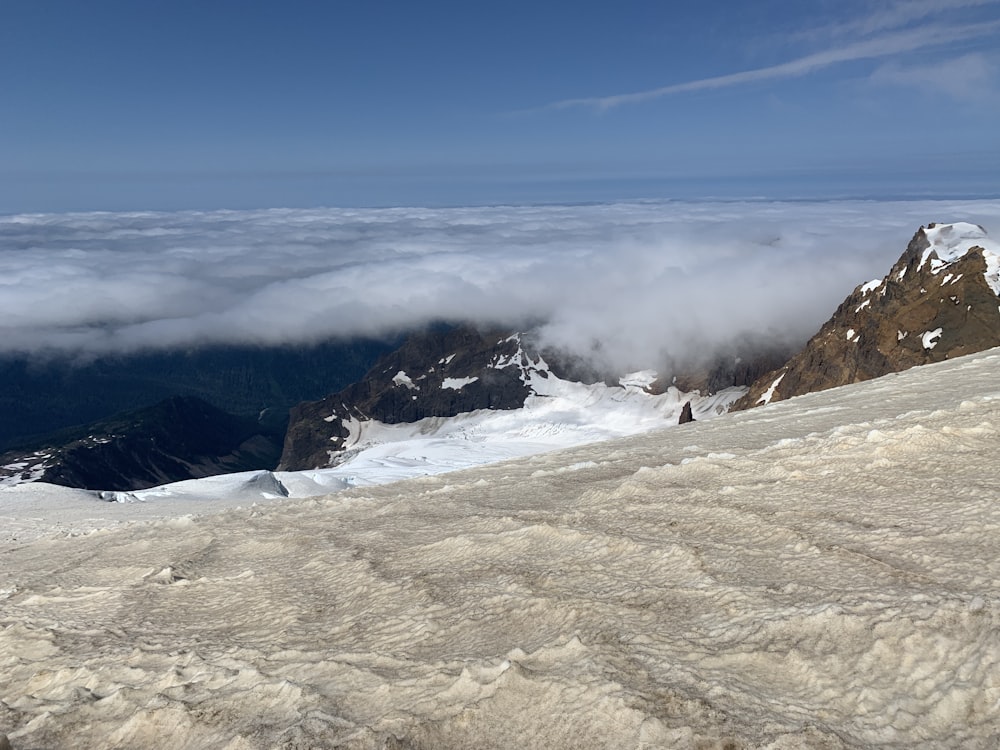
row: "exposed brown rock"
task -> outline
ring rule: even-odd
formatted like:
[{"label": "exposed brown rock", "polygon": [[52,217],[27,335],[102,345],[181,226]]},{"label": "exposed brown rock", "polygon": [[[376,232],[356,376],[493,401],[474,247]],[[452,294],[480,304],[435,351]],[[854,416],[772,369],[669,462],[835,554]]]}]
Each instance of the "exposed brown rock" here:
[{"label": "exposed brown rock", "polygon": [[747,395],[732,405],[734,411],[846,384],[863,381],[916,366],[968,354],[1000,345],[1000,312],[997,294],[990,288],[984,275],[987,269],[983,248],[974,247],[953,261],[941,262],[933,250],[921,268],[921,261],[930,244],[922,226],[887,276],[877,286],[873,283],[858,286],[800,352],[783,365],[756,380]]}]

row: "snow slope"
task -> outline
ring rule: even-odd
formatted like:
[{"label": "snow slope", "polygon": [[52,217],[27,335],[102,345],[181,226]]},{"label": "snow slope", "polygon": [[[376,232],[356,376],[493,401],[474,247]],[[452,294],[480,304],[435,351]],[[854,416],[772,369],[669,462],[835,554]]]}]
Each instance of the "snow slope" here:
[{"label": "snow slope", "polygon": [[677,424],[684,402],[691,400],[696,420],[707,420],[725,413],[731,403],[745,393],[746,388],[730,388],[705,397],[671,388],[659,396],[646,391],[656,375],[650,371],[623,376],[621,387],[610,387],[602,383],[587,385],[557,378],[541,360],[523,375],[533,394],[527,398],[523,408],[511,410],[480,410],[446,418],[432,417],[412,423],[386,424],[373,420],[351,420],[346,452],[335,468],[305,472],[277,472],[277,476],[289,487],[296,487],[295,495],[318,494],[302,481],[309,478],[320,483],[320,490],[335,479],[347,486],[369,486],[419,476],[425,476],[636,434]]},{"label": "snow slope", "polygon": [[[619,388],[600,383],[588,385],[556,378],[542,359],[523,369],[523,376],[532,391],[523,408],[512,410],[480,410],[451,417],[426,418],[413,423],[386,424],[373,420],[350,419],[347,449],[335,468],[290,472],[247,472],[179,482],[134,492],[103,493],[106,499],[122,502],[207,501],[217,506],[249,503],[283,497],[309,497],[356,486],[365,486],[446,472],[644,432],[676,424],[685,401],[691,400],[696,420],[707,420],[725,413],[731,403],[745,393],[746,388],[729,388],[706,397],[669,387],[664,394],[654,395],[645,390],[657,379],[653,370],[625,375]],[[20,476],[0,479],[0,490],[23,483]],[[402,371],[393,378],[404,387],[416,387]]]},{"label": "snow slope", "polygon": [[[995,748],[1000,738],[1000,502],[1000,349],[707,421],[443,475],[209,515],[130,524],[75,537],[59,535],[0,546],[0,728],[17,748],[281,748],[765,747],[769,748],[912,747]],[[170,503],[106,503],[107,512],[129,513]],[[38,503],[25,514],[52,521]]]}]

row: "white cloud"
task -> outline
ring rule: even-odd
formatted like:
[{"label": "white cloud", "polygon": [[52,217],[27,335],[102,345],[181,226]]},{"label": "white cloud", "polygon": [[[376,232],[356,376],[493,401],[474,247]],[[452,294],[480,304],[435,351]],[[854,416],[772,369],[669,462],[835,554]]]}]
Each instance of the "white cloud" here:
[{"label": "white cloud", "polygon": [[998,4],[999,0],[902,0],[880,8],[870,14],[838,28],[839,32],[869,34],[874,32],[902,27],[917,21],[945,13],[955,13],[966,9]]},{"label": "white cloud", "polygon": [[927,93],[942,93],[954,99],[974,101],[994,96],[997,73],[996,64],[981,53],[972,53],[960,57],[929,64],[904,65],[897,62],[888,63],[875,70],[869,80],[877,85],[903,86],[915,88]]},{"label": "white cloud", "polygon": [[228,342],[272,344],[311,341],[333,336],[378,335],[441,319],[495,322],[514,327],[545,320],[547,340],[579,354],[598,348],[602,359],[623,366],[655,366],[662,356],[686,357],[750,333],[802,337],[811,334],[856,284],[885,273],[920,223],[964,219],[1000,228],[1000,206],[995,202],[843,203],[744,203],[679,203],[443,209],[346,209],[42,215],[0,217],[0,351],[115,351]]},{"label": "white cloud", "polygon": [[688,81],[636,92],[606,96],[569,99],[551,103],[547,109],[562,109],[583,106],[604,110],[628,104],[633,104],[682,93],[732,87],[767,80],[799,77],[846,62],[884,58],[921,49],[932,49],[962,41],[988,36],[1000,31],[1000,21],[959,25],[928,25],[917,28],[883,34],[845,45],[832,47],[778,64],[724,75]]}]

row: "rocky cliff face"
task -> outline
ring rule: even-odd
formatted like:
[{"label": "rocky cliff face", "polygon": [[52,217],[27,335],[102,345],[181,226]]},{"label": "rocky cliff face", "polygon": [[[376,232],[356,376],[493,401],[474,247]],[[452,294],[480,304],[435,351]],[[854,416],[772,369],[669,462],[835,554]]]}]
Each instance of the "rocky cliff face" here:
[{"label": "rocky cliff face", "polygon": [[982,227],[965,223],[950,224],[931,224],[918,230],[887,276],[858,286],[800,352],[782,366],[756,379],[746,396],[734,404],[733,410],[744,409],[828,388],[862,381],[921,365],[1000,346],[1000,243],[990,240]]},{"label": "rocky cliff face", "polygon": [[433,331],[411,335],[399,349],[383,357],[361,381],[319,401],[307,402],[293,408],[279,468],[287,470],[308,469],[330,465],[349,444],[353,425],[362,420],[374,420],[388,424],[414,422],[427,417],[447,417],[481,409],[520,409],[531,392],[526,374],[542,361],[539,356],[530,354],[520,335],[497,331],[483,332],[463,326],[444,331]]},{"label": "rocky cliff face", "polygon": [[255,419],[263,409],[271,409],[276,421],[282,423],[291,407],[302,400],[319,398],[360,379],[380,357],[400,343],[355,339],[306,345],[261,347],[219,345],[187,350],[154,351],[129,354],[110,354],[85,363],[69,358],[33,358],[0,352],[0,453],[59,431],[108,419],[114,415],[146,409],[174,395],[195,396],[228,413]]}]

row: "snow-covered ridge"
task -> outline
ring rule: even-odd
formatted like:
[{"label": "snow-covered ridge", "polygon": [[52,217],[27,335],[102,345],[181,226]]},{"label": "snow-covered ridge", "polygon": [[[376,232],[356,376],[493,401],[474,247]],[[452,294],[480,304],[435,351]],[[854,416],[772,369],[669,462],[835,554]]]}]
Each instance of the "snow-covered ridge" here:
[{"label": "snow-covered ridge", "polygon": [[[409,423],[389,424],[353,415],[341,421],[348,435],[342,452],[331,452],[332,468],[306,472],[312,477],[349,486],[367,486],[417,476],[428,475],[641,433],[677,424],[683,405],[690,400],[695,420],[703,421],[724,414],[731,403],[747,392],[745,388],[730,388],[709,396],[668,387],[664,393],[654,394],[649,390],[658,377],[655,371],[647,370],[622,376],[619,387],[602,383],[584,384],[559,378],[542,356],[528,354],[519,333],[497,343],[517,342],[517,351],[492,358],[488,367],[499,370],[516,367],[529,393],[521,409],[505,410],[482,409],[449,417],[430,417]],[[459,390],[477,378],[444,378],[441,388]],[[451,362],[453,354],[441,362]],[[284,478],[289,472],[278,472]]]},{"label": "snow-covered ridge", "polygon": [[[987,267],[985,274],[986,281],[995,294],[1000,295],[1000,243],[989,238],[985,230],[979,225],[963,222],[948,224],[933,224],[923,230],[930,245],[924,251],[918,266],[919,271],[930,261],[931,274],[938,274],[952,263],[961,258],[974,247],[982,248]],[[941,283],[945,284],[952,278],[947,275]],[[937,256],[931,259],[932,254]]]},{"label": "snow-covered ridge", "polygon": [[[445,416],[426,416],[411,420],[380,419],[359,405],[334,401],[322,420],[339,423],[341,429],[329,438],[325,454],[311,467],[311,475],[356,486],[379,484],[413,476],[428,475],[629,435],[677,424],[684,404],[691,400],[695,420],[706,420],[723,413],[746,389],[731,388],[708,397],[671,388],[656,392],[657,372],[649,370],[623,375],[619,385],[584,384],[559,377],[543,356],[530,350],[522,333],[491,339],[469,339],[471,349],[448,352],[429,361],[411,361],[402,370],[393,365],[384,371],[385,378],[393,373],[388,390],[409,389],[407,399],[427,399],[431,405],[441,392],[452,398],[466,399],[465,389],[502,381],[490,373],[504,373],[503,383],[518,382],[520,389],[508,390],[502,407],[475,407]],[[470,398],[458,404],[485,403]]]}]

